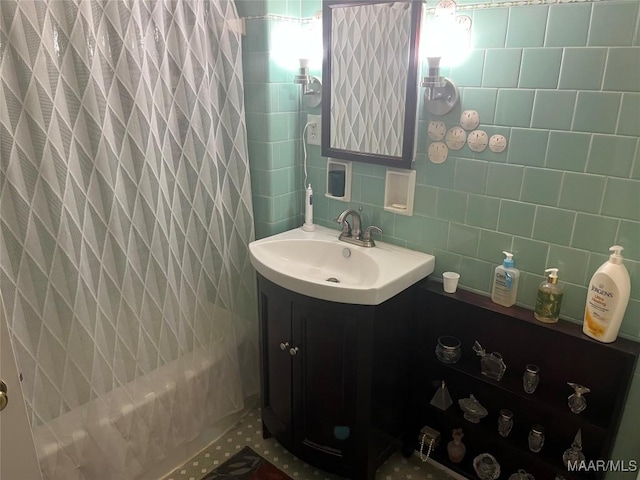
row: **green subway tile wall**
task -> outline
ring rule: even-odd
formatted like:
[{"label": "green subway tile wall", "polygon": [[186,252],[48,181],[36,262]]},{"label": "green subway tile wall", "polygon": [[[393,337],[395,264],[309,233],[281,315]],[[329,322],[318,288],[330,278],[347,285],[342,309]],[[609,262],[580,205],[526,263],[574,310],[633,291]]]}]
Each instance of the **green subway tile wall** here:
[{"label": "green subway tile wall", "polygon": [[[625,246],[625,262],[632,278],[632,295],[620,334],[640,341],[640,0],[610,1],[504,6],[494,3],[464,11],[473,18],[471,54],[464,63],[445,70],[460,88],[462,103],[451,113],[437,119],[455,126],[462,110],[478,110],[484,131],[506,135],[509,147],[502,154],[472,152],[467,146],[450,154],[446,162],[436,165],[427,160],[427,123],[432,119],[424,110],[421,88],[414,168],[417,172],[414,216],[397,215],[383,210],[385,167],[354,163],[351,204],[324,197],[327,165],[317,146],[310,146],[308,174],[315,191],[314,214],[316,223],[338,229],[332,220],[346,207],[363,207],[363,222],[383,227],[382,240],[436,255],[436,278],[448,269],[461,272],[460,287],[489,294],[493,268],[502,261],[502,250],[511,250],[522,273],[517,303],[533,309],[537,287],[547,267],[558,266],[565,289],[562,317],[581,323],[586,296],[586,286],[595,269],[606,260],[608,247],[616,242]],[[309,111],[300,111],[299,88],[291,82],[294,73],[276,65],[269,54],[270,34],[283,20],[275,15],[307,18],[321,8],[321,0],[236,0],[241,15],[248,17],[244,51],[246,108],[257,237],[269,235],[301,225],[303,208],[301,128]],[[637,370],[614,452],[614,459],[632,459],[640,449],[640,432],[633,428],[640,416],[640,374]],[[606,478],[632,480],[636,474],[617,473]]]}]

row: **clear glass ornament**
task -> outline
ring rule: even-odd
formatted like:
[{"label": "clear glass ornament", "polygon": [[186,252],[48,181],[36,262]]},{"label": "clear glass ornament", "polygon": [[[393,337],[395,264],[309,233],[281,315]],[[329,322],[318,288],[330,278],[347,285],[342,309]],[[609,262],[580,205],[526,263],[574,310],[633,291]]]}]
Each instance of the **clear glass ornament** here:
[{"label": "clear glass ornament", "polygon": [[435,351],[436,356],[440,362],[447,364],[455,364],[461,357],[462,353],[460,340],[453,336],[440,336],[438,340]]},{"label": "clear glass ornament", "polygon": [[572,444],[570,448],[566,450],[563,454],[563,462],[568,468],[569,464],[575,466],[581,462],[585,460],[585,456],[582,452],[581,429],[578,429],[576,435]]},{"label": "clear glass ornament", "polygon": [[476,354],[481,357],[481,373],[489,378],[499,381],[501,380],[506,370],[506,366],[500,353],[499,352],[495,352],[488,354],[486,352],[482,347],[479,342],[475,341],[473,347],[472,347]]},{"label": "clear glass ornament", "polygon": [[499,434],[503,437],[507,437],[511,431],[513,424],[513,412],[507,409],[502,409],[499,414],[498,421],[498,430]]},{"label": "clear glass ornament", "polygon": [[527,364],[523,376],[523,387],[525,392],[529,394],[534,393],[539,383],[540,379],[539,375],[540,369],[537,365],[533,364]]},{"label": "clear glass ornament", "polygon": [[444,381],[442,381],[441,386],[435,393],[430,402],[431,405],[443,411],[449,408],[453,403],[453,402]]},{"label": "clear glass ornament", "polygon": [[574,393],[568,397],[568,405],[570,409],[573,413],[579,414],[586,408],[587,404],[586,399],[583,395],[590,392],[589,388],[579,384],[568,382],[568,385],[574,389]]},{"label": "clear glass ornament", "polygon": [[544,429],[541,425],[536,424],[532,425],[532,426],[528,436],[528,444],[531,451],[536,453],[541,451],[544,444],[545,438]]}]

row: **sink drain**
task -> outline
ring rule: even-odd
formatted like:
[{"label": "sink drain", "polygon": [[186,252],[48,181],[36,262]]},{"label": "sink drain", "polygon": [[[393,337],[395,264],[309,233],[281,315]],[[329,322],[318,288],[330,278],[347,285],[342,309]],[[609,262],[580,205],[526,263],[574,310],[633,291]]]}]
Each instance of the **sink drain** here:
[{"label": "sink drain", "polygon": [[325,280],[328,282],[337,283],[341,283],[340,282],[337,278],[333,277],[330,277]]}]

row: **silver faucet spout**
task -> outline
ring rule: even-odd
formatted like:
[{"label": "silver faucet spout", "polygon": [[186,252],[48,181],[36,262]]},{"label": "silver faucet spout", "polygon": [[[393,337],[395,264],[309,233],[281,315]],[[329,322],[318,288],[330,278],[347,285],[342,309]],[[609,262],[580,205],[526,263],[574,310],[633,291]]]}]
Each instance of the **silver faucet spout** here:
[{"label": "silver faucet spout", "polygon": [[[360,215],[358,211],[351,209],[347,209],[340,214],[335,220],[338,223],[342,225],[342,231],[338,238],[341,241],[364,247],[374,247],[375,243],[372,234],[373,232],[382,233],[382,229],[376,226],[370,226],[365,229],[364,234],[362,231],[362,224]],[[350,214],[353,224],[351,227],[347,219]]]},{"label": "silver faucet spout", "polygon": [[340,214],[336,220],[340,224],[344,224],[348,216],[351,215],[352,219],[351,233],[351,237],[360,240],[361,238],[361,218],[359,213],[355,210],[351,209],[347,209]]}]

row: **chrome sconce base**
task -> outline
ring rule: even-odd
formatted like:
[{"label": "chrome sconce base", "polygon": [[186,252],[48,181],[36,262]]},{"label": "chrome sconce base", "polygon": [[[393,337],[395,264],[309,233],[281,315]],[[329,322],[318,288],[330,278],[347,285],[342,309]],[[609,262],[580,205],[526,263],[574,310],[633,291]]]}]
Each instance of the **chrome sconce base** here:
[{"label": "chrome sconce base", "polygon": [[294,78],[294,83],[302,86],[302,99],[304,107],[309,108],[314,108],[320,106],[322,99],[322,84],[320,78],[315,76],[309,75],[307,67],[301,67],[298,74]]},{"label": "chrome sconce base", "polygon": [[303,84],[302,97],[304,107],[309,108],[316,108],[321,104],[322,100],[322,85],[321,81],[318,77],[312,76],[309,79],[309,83]]},{"label": "chrome sconce base", "polygon": [[439,82],[430,82],[431,77],[426,77],[420,85],[426,87],[425,94],[424,104],[427,111],[434,115],[439,116],[447,114],[455,107],[459,100],[459,95],[458,90],[454,83],[447,78],[440,77]]}]

